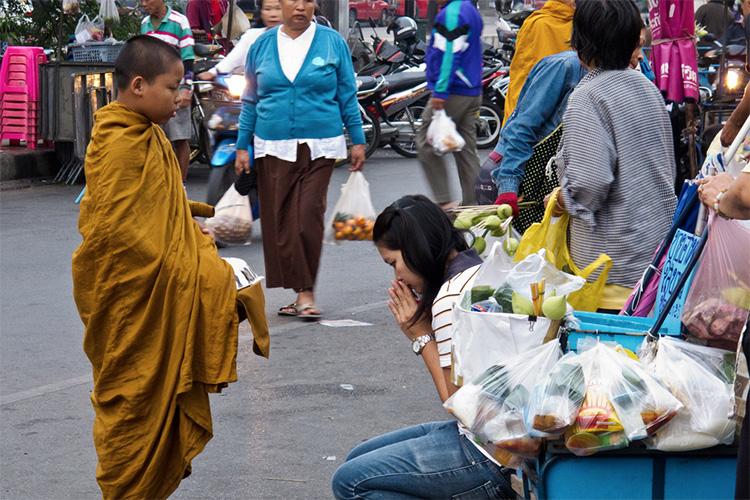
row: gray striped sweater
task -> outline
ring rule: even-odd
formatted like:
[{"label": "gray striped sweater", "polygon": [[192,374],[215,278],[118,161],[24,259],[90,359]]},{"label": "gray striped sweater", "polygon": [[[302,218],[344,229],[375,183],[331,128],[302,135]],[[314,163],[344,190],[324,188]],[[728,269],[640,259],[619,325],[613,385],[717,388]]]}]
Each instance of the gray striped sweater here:
[{"label": "gray striped sweater", "polygon": [[561,193],[571,218],[569,233],[569,245],[573,261],[581,270],[603,253],[611,256],[613,263],[607,282],[628,287],[634,286],[650,262],[656,248],[669,229],[676,205],[674,190],[675,165],[670,124],[663,99],[655,85],[639,72],[630,69],[605,71],[595,69],[582,80],[571,95],[563,120],[563,135],[555,161],[561,186]]}]

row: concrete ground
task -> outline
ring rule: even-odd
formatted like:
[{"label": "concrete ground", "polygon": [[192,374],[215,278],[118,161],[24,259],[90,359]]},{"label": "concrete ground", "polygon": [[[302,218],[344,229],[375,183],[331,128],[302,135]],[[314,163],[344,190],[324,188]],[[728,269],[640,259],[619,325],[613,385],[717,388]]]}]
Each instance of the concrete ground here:
[{"label": "concrete ground", "polygon": [[[324,248],[318,283],[318,299],[327,319],[355,319],[373,326],[333,328],[276,316],[277,308],[294,300],[291,291],[266,290],[267,312],[271,335],[271,356],[268,360],[252,355],[249,326],[241,327],[238,366],[239,379],[222,394],[211,396],[215,437],[193,463],[193,472],[172,497],[178,499],[330,499],[330,477],[354,446],[370,437],[416,423],[448,419],[421,359],[415,356],[386,306],[387,290],[392,274],[370,242],[351,242]],[[82,349],[83,329],[72,298],[71,255],[81,241],[77,229],[78,206],[73,202],[83,186],[51,185],[36,180],[0,183],[0,497],[7,499],[91,499],[102,496],[95,480],[96,457],[92,438],[93,412],[89,399],[92,388],[91,369]],[[404,194],[428,192],[418,161],[407,160],[388,150],[380,150],[367,162],[365,170],[377,211]],[[264,273],[260,226],[255,226],[251,245],[220,249],[220,255],[242,257],[257,271]],[[188,179],[188,196],[202,201],[208,169],[195,166]],[[329,215],[349,174],[344,167],[336,170],[329,190]]]}]

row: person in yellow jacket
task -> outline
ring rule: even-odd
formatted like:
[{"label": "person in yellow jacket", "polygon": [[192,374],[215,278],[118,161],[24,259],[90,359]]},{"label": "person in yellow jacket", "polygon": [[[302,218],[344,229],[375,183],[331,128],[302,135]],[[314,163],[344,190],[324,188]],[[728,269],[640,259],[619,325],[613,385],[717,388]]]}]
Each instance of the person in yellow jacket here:
[{"label": "person in yellow jacket", "polygon": [[510,80],[504,108],[504,124],[508,119],[516,106],[520,93],[529,74],[535,65],[545,57],[571,49],[569,44],[572,28],[572,20],[575,7],[575,0],[548,0],[543,7],[529,16],[524,22],[518,34],[516,42],[516,50],[510,66]]},{"label": "person in yellow jacket", "polygon": [[95,412],[93,437],[98,457],[96,476],[104,498],[166,499],[190,473],[192,459],[201,452],[213,434],[208,394],[218,392],[237,379],[238,320],[248,317],[253,327],[254,353],[268,357],[269,342],[260,282],[240,288],[232,266],[220,257],[207,230],[192,217],[213,215],[213,207],[187,200],[177,158],[160,124],[166,123],[179,107],[183,66],[178,52],[157,38],[141,35],[127,41],[115,62],[114,79],[118,89],[117,100],[97,111],[86,159],[87,190],[80,205],[79,228],[83,240],[72,259],[73,296],[85,328],[83,348],[93,367],[94,388],[90,396]]}]

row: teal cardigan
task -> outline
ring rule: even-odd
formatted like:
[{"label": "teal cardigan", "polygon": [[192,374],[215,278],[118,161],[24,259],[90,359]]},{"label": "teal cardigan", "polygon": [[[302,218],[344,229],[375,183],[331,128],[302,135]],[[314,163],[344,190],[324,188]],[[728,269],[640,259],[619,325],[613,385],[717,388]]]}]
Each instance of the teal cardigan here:
[{"label": "teal cardigan", "polygon": [[265,140],[312,139],[336,137],[343,134],[343,125],[347,130],[354,144],[365,144],[365,139],[356,94],[356,82],[349,49],[341,34],[327,27],[316,24],[314,37],[307,55],[294,81],[290,82],[283,72],[279,59],[277,36],[278,27],[272,28],[258,38],[249,51],[246,66],[246,88],[243,96],[237,149],[247,150],[254,134]]}]

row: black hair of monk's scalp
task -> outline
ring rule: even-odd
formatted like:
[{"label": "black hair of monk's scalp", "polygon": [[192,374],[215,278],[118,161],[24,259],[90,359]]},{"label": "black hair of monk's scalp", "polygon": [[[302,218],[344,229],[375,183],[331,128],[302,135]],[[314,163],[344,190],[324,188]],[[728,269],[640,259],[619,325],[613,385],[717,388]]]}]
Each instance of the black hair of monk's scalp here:
[{"label": "black hair of monk's scalp", "polygon": [[384,247],[390,250],[401,251],[405,263],[410,270],[425,280],[426,285],[421,302],[411,321],[413,325],[425,315],[429,318],[431,314],[431,306],[444,282],[446,269],[451,253],[455,250],[459,252],[469,249],[463,231],[455,228],[443,210],[423,195],[407,195],[388,206],[377,218],[373,230],[373,240],[376,245]]},{"label": "black hair of monk's scalp", "polygon": [[577,51],[579,58],[583,62],[605,70],[615,70],[627,68],[633,53],[640,42],[640,32],[644,25],[638,8],[632,0],[578,0],[573,18],[570,46]]},{"label": "black hair of monk's scalp", "polygon": [[129,39],[120,51],[115,62],[114,75],[114,82],[119,91],[125,89],[135,77],[140,76],[150,84],[156,77],[169,71],[170,64],[176,61],[181,61],[181,57],[176,48],[159,39],[149,35],[138,35]]}]

